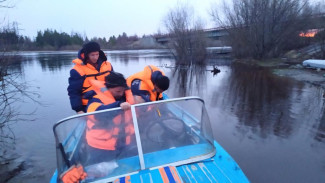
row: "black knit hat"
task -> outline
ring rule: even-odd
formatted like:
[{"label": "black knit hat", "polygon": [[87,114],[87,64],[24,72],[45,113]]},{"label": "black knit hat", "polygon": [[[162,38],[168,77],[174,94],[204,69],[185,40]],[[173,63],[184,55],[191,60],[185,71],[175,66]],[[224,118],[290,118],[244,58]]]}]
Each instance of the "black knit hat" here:
[{"label": "black knit hat", "polygon": [[164,91],[168,89],[169,87],[169,83],[170,81],[168,77],[162,75],[160,76],[156,79],[155,84],[158,88]]},{"label": "black knit hat", "polygon": [[120,73],[115,72],[111,72],[110,74],[105,77],[105,86],[108,88],[112,88],[119,87],[119,86],[127,88],[126,80],[122,74]]},{"label": "black knit hat", "polygon": [[100,45],[96,42],[89,42],[85,44],[84,43],[82,50],[82,51],[85,55],[86,57],[89,53],[94,52],[102,50],[100,49]]}]

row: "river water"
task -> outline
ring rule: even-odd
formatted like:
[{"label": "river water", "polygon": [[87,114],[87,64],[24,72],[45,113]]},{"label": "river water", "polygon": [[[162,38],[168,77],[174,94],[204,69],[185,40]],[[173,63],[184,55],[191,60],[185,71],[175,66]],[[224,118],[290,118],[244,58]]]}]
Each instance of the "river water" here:
[{"label": "river water", "polygon": [[[122,73],[127,77],[132,74],[139,71],[148,64],[159,66],[171,79],[170,89],[166,92],[170,97],[199,96],[204,99],[212,125],[214,137],[238,163],[251,182],[325,182],[325,99],[323,98],[324,90],[315,86],[276,76],[266,69],[233,63],[228,59],[210,59],[208,64],[203,67],[175,69],[173,60],[167,52],[162,50],[137,50],[133,51],[110,51],[106,53],[115,70]],[[56,167],[56,159],[52,127],[55,122],[61,119],[75,114],[70,107],[67,91],[69,71],[73,65],[70,61],[76,57],[76,52],[30,52],[21,54],[21,61],[14,65],[13,70],[23,73],[18,80],[27,81],[30,85],[29,89],[38,93],[37,103],[29,100],[16,104],[15,108],[24,114],[33,113],[17,123],[11,124],[11,129],[15,135],[14,148],[15,160],[10,162],[8,166],[14,166],[24,162],[21,171],[8,182],[48,182]],[[222,71],[215,75],[210,71],[214,64]]]}]

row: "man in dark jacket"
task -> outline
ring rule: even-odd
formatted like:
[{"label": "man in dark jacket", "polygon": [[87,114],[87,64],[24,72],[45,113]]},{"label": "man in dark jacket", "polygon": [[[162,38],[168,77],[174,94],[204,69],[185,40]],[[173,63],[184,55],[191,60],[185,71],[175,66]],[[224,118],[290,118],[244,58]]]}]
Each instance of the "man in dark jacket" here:
[{"label": "man in dark jacket", "polygon": [[100,48],[99,44],[95,42],[90,42],[85,44],[78,54],[78,58],[72,61],[75,65],[71,70],[69,80],[68,93],[72,109],[78,113],[82,113],[86,112],[86,108],[88,101],[84,96],[86,92],[91,91],[91,85],[89,81],[93,79],[103,81],[105,80],[105,76],[109,75],[113,69],[111,63],[107,59],[104,53]]}]

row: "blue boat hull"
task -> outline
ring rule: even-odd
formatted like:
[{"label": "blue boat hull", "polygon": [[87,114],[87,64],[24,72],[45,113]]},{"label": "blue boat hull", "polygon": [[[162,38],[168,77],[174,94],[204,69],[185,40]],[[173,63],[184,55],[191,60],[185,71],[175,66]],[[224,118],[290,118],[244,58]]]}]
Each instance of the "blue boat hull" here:
[{"label": "blue boat hull", "polygon": [[[199,162],[178,166],[176,167],[177,173],[179,177],[181,182],[203,182],[236,183],[248,183],[249,181],[239,166],[227,152],[214,140],[214,145],[216,149],[216,153],[213,157]],[[164,183],[167,181],[163,177],[160,169],[155,169],[151,170],[143,170],[136,174],[135,174],[115,180],[114,183],[123,182],[127,182],[138,183],[145,182]],[[49,183],[57,183],[57,172],[56,170]],[[166,173],[169,182],[177,182],[170,173]]]}]

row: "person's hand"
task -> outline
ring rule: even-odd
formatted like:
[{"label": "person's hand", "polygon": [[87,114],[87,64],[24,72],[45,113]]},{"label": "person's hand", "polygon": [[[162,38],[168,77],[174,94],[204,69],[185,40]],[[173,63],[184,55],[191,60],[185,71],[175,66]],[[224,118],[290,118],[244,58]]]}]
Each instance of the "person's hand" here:
[{"label": "person's hand", "polygon": [[84,172],[82,165],[78,165],[76,166],[74,165],[71,167],[66,171],[61,174],[60,177],[63,183],[77,183],[81,180],[85,179],[88,173]]},{"label": "person's hand", "polygon": [[83,114],[85,112],[81,111],[78,111],[77,114]]},{"label": "person's hand", "polygon": [[131,106],[128,102],[124,102],[120,104],[121,109],[126,110],[130,109],[131,107]]}]

